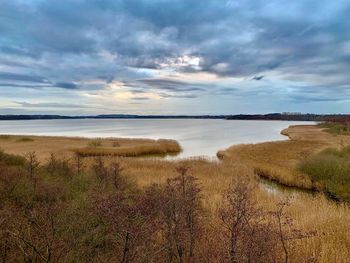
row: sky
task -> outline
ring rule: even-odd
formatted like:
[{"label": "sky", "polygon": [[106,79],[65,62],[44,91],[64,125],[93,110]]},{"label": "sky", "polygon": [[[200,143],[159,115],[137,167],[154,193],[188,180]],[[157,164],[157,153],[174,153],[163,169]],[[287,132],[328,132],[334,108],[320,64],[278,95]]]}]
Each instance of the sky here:
[{"label": "sky", "polygon": [[331,113],[350,113],[350,0],[344,0],[186,0],[0,0],[0,114],[51,114],[74,115],[116,114],[222,114],[286,112]]}]

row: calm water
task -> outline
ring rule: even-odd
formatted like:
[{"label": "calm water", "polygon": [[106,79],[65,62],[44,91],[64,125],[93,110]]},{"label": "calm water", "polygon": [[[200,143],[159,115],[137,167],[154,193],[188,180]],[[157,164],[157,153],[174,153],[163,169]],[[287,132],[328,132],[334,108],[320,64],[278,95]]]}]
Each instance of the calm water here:
[{"label": "calm water", "polygon": [[176,139],[181,145],[184,151],[177,157],[208,156],[215,156],[218,150],[224,149],[234,144],[253,143],[288,139],[279,132],[290,125],[303,124],[307,124],[303,122],[275,121],[242,121],[230,120],[172,119],[82,119],[79,120],[41,120],[19,121],[0,121],[0,134],[42,135],[69,136],[98,137],[115,137],[164,139]]}]

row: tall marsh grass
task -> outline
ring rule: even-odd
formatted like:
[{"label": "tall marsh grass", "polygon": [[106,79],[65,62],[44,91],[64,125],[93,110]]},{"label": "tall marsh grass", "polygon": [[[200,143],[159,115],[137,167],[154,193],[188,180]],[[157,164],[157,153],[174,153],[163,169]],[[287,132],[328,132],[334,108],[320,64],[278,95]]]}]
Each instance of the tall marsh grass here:
[{"label": "tall marsh grass", "polygon": [[96,148],[97,147],[101,147],[102,145],[102,139],[98,138],[99,139],[95,139],[90,141],[89,140],[88,147],[92,147]]},{"label": "tall marsh grass", "polygon": [[20,166],[24,165],[25,161],[25,158],[17,155],[14,155],[6,153],[2,150],[0,148],[0,163],[3,163],[9,166]]},{"label": "tall marsh grass", "polygon": [[327,122],[326,123],[322,123],[318,125],[321,126],[319,127],[326,128],[326,131],[332,134],[339,135],[350,135],[350,124],[346,123],[345,123]]},{"label": "tall marsh grass", "polygon": [[350,202],[350,146],[339,149],[327,149],[321,152],[306,159],[300,163],[299,169],[310,176],[311,180],[321,185],[326,192],[333,196],[337,198],[346,200]]},{"label": "tall marsh grass", "polygon": [[75,149],[73,151],[78,155],[82,157],[110,156],[131,157],[143,156],[148,155],[158,155],[173,154],[178,153],[182,150],[180,146],[176,141],[170,140],[158,140],[151,143],[147,143],[135,145],[123,146],[115,147],[111,147],[97,146],[99,147],[89,145],[88,147]]},{"label": "tall marsh grass", "polygon": [[19,138],[15,141],[18,142],[32,142],[35,140],[33,138],[27,137],[23,137]]}]

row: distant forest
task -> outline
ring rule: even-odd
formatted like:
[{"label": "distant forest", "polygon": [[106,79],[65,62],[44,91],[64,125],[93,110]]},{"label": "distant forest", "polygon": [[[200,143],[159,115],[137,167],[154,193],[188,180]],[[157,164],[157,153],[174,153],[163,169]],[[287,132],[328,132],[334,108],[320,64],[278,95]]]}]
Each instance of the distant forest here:
[{"label": "distant forest", "polygon": [[228,116],[226,119],[231,120],[276,120],[297,121],[335,121],[346,120],[350,119],[350,114],[310,114],[288,113],[271,113],[269,114],[265,114],[243,115],[245,114]]},{"label": "distant forest", "polygon": [[138,115],[116,114],[105,115],[85,116],[73,116],[51,115],[0,115],[0,120],[37,120],[44,119],[42,120],[57,119],[215,119],[238,120],[275,120],[298,121],[327,121],[350,120],[350,114],[313,114],[291,113],[270,113],[268,114],[250,114],[228,115]]}]

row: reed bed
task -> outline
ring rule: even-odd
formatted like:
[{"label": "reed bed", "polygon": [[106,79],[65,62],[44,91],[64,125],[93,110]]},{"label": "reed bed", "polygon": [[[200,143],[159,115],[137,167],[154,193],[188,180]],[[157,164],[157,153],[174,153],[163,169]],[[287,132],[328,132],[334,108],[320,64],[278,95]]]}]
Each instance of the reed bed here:
[{"label": "reed bed", "polygon": [[[196,177],[202,190],[203,204],[208,212],[207,216],[213,219],[212,224],[215,224],[215,217],[222,202],[223,195],[232,181],[239,182],[247,180],[258,186],[254,193],[259,204],[267,211],[274,211],[278,203],[286,198],[290,198],[290,204],[287,208],[287,212],[293,219],[297,228],[305,232],[310,231],[316,231],[317,235],[311,238],[298,240],[293,246],[290,262],[305,262],[305,255],[314,262],[326,263],[331,262],[347,263],[350,256],[350,234],[349,230],[350,218],[350,206],[345,203],[337,203],[328,199],[322,194],[289,194],[267,191],[256,175],[260,173],[265,176],[287,185],[308,188],[318,187],[310,175],[304,171],[298,170],[301,160],[306,160],[321,152],[328,147],[340,147],[348,142],[348,137],[334,136],[317,127],[305,127],[293,127],[283,132],[290,137],[290,141],[235,146],[217,154],[223,161],[214,162],[203,159],[167,160],[156,158],[132,158],[121,155],[105,154],[101,157],[105,163],[118,163],[122,170],[121,174],[142,189],[154,183],[165,183],[168,179],[176,177],[178,167],[186,167],[190,175]],[[88,196],[85,192],[94,185],[98,190],[101,186],[97,179],[88,172],[83,173],[72,177],[61,177],[46,175],[46,179],[54,185],[63,182],[69,187],[69,196],[72,200],[72,208],[67,214],[75,212],[77,207],[84,207]],[[118,140],[114,148],[115,138],[92,147],[94,152],[107,149],[111,151],[121,151],[125,148],[139,147],[139,145],[152,145],[155,141],[150,140],[140,141],[128,141]],[[89,171],[98,157],[92,154],[92,158],[82,158],[81,169]],[[162,145],[168,150],[177,148],[171,141],[158,141],[157,147]],[[11,137],[5,141],[13,141],[11,145],[22,145],[22,151],[30,146],[31,142],[21,144]],[[89,145],[89,140],[78,139],[77,146],[84,146]],[[78,159],[68,161],[72,167],[76,169]],[[70,148],[56,148],[58,153],[67,152]],[[38,136],[35,141],[40,149],[42,143]],[[3,160],[10,160],[9,156],[5,154]],[[17,193],[25,193],[26,187]],[[336,155],[342,155],[343,153],[332,153]],[[70,143],[65,138],[64,143]],[[50,140],[50,147],[54,145]]]},{"label": "reed bed", "polygon": [[298,169],[301,161],[320,152],[325,149],[330,147],[339,148],[345,145],[350,145],[350,136],[336,136],[327,132],[318,126],[304,126],[293,126],[281,132],[290,138],[289,140],[256,144],[239,145],[230,147],[226,150],[218,152],[218,157],[224,161],[233,161],[245,164],[253,167],[257,174],[263,177],[287,186],[313,190],[323,190],[319,183],[314,181],[305,171]]},{"label": "reed bed", "polygon": [[171,140],[158,140],[151,143],[127,146],[113,147],[104,147],[100,146],[96,147],[89,146],[89,147],[73,149],[72,151],[78,155],[82,157],[109,156],[135,157],[141,156],[154,155],[176,154],[181,152],[181,148],[179,144],[175,141]]},{"label": "reed bed", "polygon": [[337,199],[350,201],[350,146],[339,149],[327,149],[315,155],[309,157],[304,160],[300,163],[299,170],[300,170],[309,175],[309,176],[313,181],[318,183],[326,193]]},{"label": "reed bed", "polygon": [[160,139],[158,140],[132,138],[134,139],[122,138],[92,138],[70,137],[35,136],[6,135],[0,135],[0,148],[8,153],[18,155],[23,155],[29,152],[35,152],[40,161],[45,161],[50,157],[51,153],[55,153],[55,155],[63,157],[72,157],[75,151],[83,156],[128,156],[133,157],[142,155],[157,154],[175,154],[181,152],[181,147],[176,141]]},{"label": "reed bed", "polygon": [[291,206],[286,210],[295,221],[296,226],[304,231],[316,231],[317,235],[310,239],[299,240],[295,245],[293,257],[290,262],[305,262],[304,255],[310,255],[314,254],[316,262],[326,263],[331,262],[337,262],[346,263],[350,257],[350,233],[348,226],[350,223],[350,209],[349,205],[342,203],[337,203],[328,199],[322,193],[313,195],[303,193],[294,195],[277,193],[271,193],[261,186],[257,177],[255,176],[253,167],[233,161],[217,162],[211,162],[204,159],[198,159],[175,161],[170,161],[155,159],[146,159],[119,158],[115,160],[118,160],[124,168],[123,174],[132,180],[140,187],[144,187],[154,183],[164,183],[168,179],[176,176],[176,168],[180,166],[185,166],[189,168],[189,173],[198,179],[199,184],[203,192],[203,201],[204,205],[210,212],[209,217],[215,215],[222,201],[223,194],[232,180],[238,181],[249,180],[258,185],[256,192],[256,197],[260,205],[267,210],[272,210],[276,208],[277,203],[286,198],[290,198]]}]

